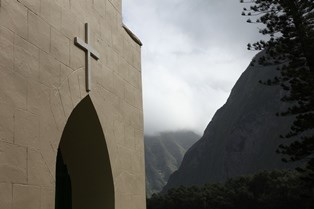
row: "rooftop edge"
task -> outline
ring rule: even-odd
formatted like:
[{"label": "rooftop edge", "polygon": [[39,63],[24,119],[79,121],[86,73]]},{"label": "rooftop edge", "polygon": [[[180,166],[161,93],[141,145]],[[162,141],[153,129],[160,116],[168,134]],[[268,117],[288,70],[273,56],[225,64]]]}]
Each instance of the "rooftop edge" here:
[{"label": "rooftop edge", "polygon": [[138,45],[142,46],[143,45],[139,38],[124,24],[122,24],[122,26],[128,34]]}]

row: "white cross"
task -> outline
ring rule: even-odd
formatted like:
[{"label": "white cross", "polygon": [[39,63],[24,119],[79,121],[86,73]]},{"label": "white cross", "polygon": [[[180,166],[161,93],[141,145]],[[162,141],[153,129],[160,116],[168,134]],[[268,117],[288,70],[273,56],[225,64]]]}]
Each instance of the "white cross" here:
[{"label": "white cross", "polygon": [[74,41],[75,45],[79,47],[85,51],[86,53],[86,58],[85,56],[86,64],[86,71],[85,75],[86,85],[86,90],[88,93],[91,89],[91,71],[90,73],[91,67],[91,63],[90,59],[91,55],[95,60],[98,60],[99,59],[99,55],[97,51],[94,49],[92,47],[89,43],[90,42],[89,35],[89,30],[88,23],[85,23],[85,42],[79,38],[77,37],[75,37]]}]

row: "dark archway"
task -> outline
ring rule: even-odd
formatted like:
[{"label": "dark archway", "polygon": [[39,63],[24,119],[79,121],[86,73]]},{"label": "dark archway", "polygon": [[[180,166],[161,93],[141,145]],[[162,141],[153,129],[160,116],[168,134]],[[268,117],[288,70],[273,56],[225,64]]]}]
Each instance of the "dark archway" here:
[{"label": "dark archway", "polygon": [[55,208],[58,209],[72,209],[72,192],[71,179],[66,165],[64,162],[60,149],[58,149],[56,167],[56,187]]},{"label": "dark archway", "polygon": [[114,189],[113,180],[109,156],[104,135],[95,109],[89,96],[87,96],[79,103],[70,116],[63,132],[59,147],[56,171],[56,209],[63,209],[64,206],[67,209],[114,209]]}]

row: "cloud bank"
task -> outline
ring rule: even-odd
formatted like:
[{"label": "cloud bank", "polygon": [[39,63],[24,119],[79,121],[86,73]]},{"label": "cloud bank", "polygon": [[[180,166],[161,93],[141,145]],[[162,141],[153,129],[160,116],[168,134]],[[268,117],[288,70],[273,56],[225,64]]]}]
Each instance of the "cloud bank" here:
[{"label": "cloud bank", "polygon": [[123,2],[123,21],[144,43],[142,50],[142,68],[144,112],[145,133],[151,135],[163,131],[172,131],[184,129],[189,129],[201,134],[217,109],[223,105],[230,93],[231,89],[241,74],[245,70],[255,53],[246,50],[246,44],[259,38],[256,26],[249,25],[241,15],[243,5],[236,0],[173,0],[169,1],[163,0],[129,0]]}]

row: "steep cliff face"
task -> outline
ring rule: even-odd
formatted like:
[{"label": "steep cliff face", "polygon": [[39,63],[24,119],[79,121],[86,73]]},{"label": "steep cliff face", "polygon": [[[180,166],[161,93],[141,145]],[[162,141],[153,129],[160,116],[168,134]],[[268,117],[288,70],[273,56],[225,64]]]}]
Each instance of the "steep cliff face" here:
[{"label": "steep cliff face", "polygon": [[161,133],[157,136],[145,136],[145,155],[146,177],[146,190],[147,196],[151,196],[151,194],[155,193],[160,192],[164,185],[166,184],[171,173],[178,169],[185,153],[196,141],[200,139],[200,136],[190,131],[180,131],[176,132],[169,132]]},{"label": "steep cliff face", "polygon": [[279,100],[284,93],[280,86],[266,86],[259,83],[258,80],[266,80],[275,76],[277,72],[274,66],[264,66],[256,65],[254,66],[249,66],[236,83],[227,101],[216,113],[204,132],[203,137],[188,150],[179,169],[171,175],[167,185],[164,187],[163,191],[182,185],[191,185],[222,181],[228,178],[246,174],[254,173],[263,170],[269,170],[294,166],[281,162],[282,156],[275,153],[278,146],[284,142],[278,135],[287,133],[291,123],[291,117],[277,117],[275,114],[287,109],[287,105]]}]

